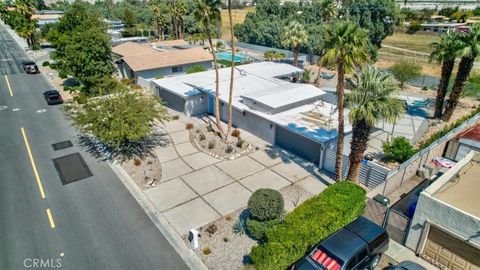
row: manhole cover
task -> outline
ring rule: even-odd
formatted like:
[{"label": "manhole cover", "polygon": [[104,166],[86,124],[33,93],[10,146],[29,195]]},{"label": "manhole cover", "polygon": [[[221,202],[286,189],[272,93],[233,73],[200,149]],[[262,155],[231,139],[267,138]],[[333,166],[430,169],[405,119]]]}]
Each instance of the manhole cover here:
[{"label": "manhole cover", "polygon": [[54,164],[57,171],[63,184],[64,185],[80,180],[87,178],[93,175],[89,169],[81,155],[79,153],[75,153],[54,159],[53,160]]},{"label": "manhole cover", "polygon": [[54,150],[55,151],[71,147],[73,146],[72,142],[69,140],[65,141],[63,141],[58,143],[52,144],[52,146]]}]

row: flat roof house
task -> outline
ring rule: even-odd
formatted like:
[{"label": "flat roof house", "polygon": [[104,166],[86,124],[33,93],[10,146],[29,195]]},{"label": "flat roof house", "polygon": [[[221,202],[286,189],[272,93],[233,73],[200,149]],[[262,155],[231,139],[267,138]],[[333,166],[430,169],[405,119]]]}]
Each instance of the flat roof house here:
[{"label": "flat roof house", "polygon": [[[310,84],[289,82],[292,76],[301,74],[303,70],[285,63],[261,62],[236,66],[235,72],[232,120],[234,126],[245,130],[259,137],[268,142],[279,146],[314,164],[320,168],[334,168],[335,153],[338,119],[335,105],[322,101],[322,96],[327,95],[324,91]],[[167,106],[188,115],[214,114],[215,76],[214,70],[160,79],[151,81],[151,88],[153,93],[161,97]],[[218,70],[220,75],[220,116],[223,122],[228,122],[228,101],[230,78],[230,68],[223,68]],[[346,118],[345,131],[350,132],[351,126]]]},{"label": "flat roof house", "polygon": [[164,77],[182,74],[185,74],[189,67],[199,65],[204,66],[207,70],[212,68],[212,58],[211,54],[201,48],[195,47],[193,48],[187,47],[166,49],[161,50],[157,45],[140,44],[130,42],[121,44],[112,48],[112,52],[114,56],[120,75],[125,78],[132,78],[136,84],[148,87],[150,80],[160,77]]},{"label": "flat roof house", "polygon": [[467,23],[446,22],[427,22],[422,24],[421,23],[422,29],[422,30],[426,32],[443,33],[447,33],[455,30],[460,27],[463,27],[467,25]]},{"label": "flat roof house", "polygon": [[449,158],[453,160],[457,161],[463,158],[471,151],[475,151],[480,152],[480,123],[460,134],[455,138],[449,141],[445,155],[445,157]]},{"label": "flat roof house", "polygon": [[32,19],[37,20],[37,24],[38,26],[42,26],[48,24],[55,23],[59,22],[61,17],[62,17],[64,12],[63,11],[53,10],[39,10],[41,11],[36,11],[34,15],[32,15]]},{"label": "flat roof house", "polygon": [[410,225],[410,230],[405,245],[434,264],[443,267],[440,269],[455,269],[476,270],[480,269],[480,152],[471,151],[451,169],[441,176],[420,194],[416,207],[414,216]]}]

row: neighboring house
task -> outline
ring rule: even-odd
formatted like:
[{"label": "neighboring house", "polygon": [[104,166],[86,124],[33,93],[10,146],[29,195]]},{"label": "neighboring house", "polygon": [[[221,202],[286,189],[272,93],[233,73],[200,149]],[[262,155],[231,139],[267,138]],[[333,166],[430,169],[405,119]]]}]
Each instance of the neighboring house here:
[{"label": "neighboring house", "polygon": [[55,23],[59,22],[61,17],[62,17],[64,12],[63,11],[53,10],[39,10],[41,11],[36,11],[34,15],[33,14],[32,19],[37,20],[37,25],[40,27],[47,24]]},{"label": "neighboring house", "polygon": [[422,31],[426,32],[441,33],[447,33],[452,31],[456,31],[457,28],[461,29],[461,28],[466,26],[468,24],[467,23],[447,22],[428,22],[421,24],[422,28]]},{"label": "neighboring house", "polygon": [[449,141],[445,154],[445,157],[456,161],[460,160],[466,156],[471,150],[475,151],[480,152],[480,124],[475,126],[458,135],[457,137]]},{"label": "neighboring house", "polygon": [[[311,162],[320,168],[331,167],[335,159],[325,157],[330,152],[335,153],[337,130],[337,114],[335,110],[336,106],[320,100],[326,93],[311,84],[289,82],[293,76],[298,76],[304,71],[286,63],[260,62],[238,66],[235,70],[232,122],[233,126],[243,129],[261,138],[270,143],[275,144]],[[151,90],[163,99],[167,106],[189,115],[214,114],[215,78],[215,72],[213,70],[151,81]],[[222,121],[228,122],[228,102],[230,78],[230,68],[223,68],[219,70],[220,76],[220,114]],[[346,118],[345,132],[351,132],[351,126]]]},{"label": "neighboring house", "polygon": [[452,168],[446,172],[420,193],[405,245],[434,264],[445,269],[455,269],[476,270],[480,269],[480,152],[471,151]]},{"label": "neighboring house", "polygon": [[161,77],[165,77],[182,74],[185,74],[189,67],[199,65],[204,66],[207,70],[212,68],[212,55],[201,48],[186,46],[184,41],[176,42],[158,42],[147,45],[148,44],[125,43],[112,48],[112,52],[120,74],[123,78],[132,78],[136,84],[148,87],[150,80]]}]

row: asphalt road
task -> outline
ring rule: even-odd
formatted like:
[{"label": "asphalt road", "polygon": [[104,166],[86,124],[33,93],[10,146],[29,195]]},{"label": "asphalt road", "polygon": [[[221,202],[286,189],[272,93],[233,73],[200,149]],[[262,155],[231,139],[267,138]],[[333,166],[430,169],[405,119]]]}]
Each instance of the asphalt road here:
[{"label": "asphalt road", "polygon": [[[152,222],[107,164],[92,157],[79,146],[76,131],[64,117],[62,106],[48,106],[41,95],[49,86],[41,74],[29,75],[22,72],[20,59],[26,56],[9,36],[4,27],[0,25],[0,269],[19,269],[30,268],[43,262],[43,268],[80,269],[187,269],[185,264]],[[94,176],[63,185],[51,159],[77,152],[81,154]],[[51,144],[70,139],[75,146],[54,152]],[[42,198],[41,188],[46,197]],[[31,151],[31,159],[28,151],[28,146]],[[36,168],[37,178],[32,161]],[[23,127],[25,138],[22,133]]]}]

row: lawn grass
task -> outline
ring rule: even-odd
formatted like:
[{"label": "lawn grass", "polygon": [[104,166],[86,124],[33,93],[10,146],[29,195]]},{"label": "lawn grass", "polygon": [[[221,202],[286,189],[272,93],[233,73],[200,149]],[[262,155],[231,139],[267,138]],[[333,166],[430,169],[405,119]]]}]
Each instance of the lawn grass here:
[{"label": "lawn grass", "polygon": [[432,42],[439,41],[441,35],[429,34],[423,34],[419,33],[411,35],[401,32],[395,32],[392,36],[388,36],[387,38],[383,40],[382,44],[393,46],[414,51],[424,52],[429,53],[432,51],[430,45]]},{"label": "lawn grass", "polygon": [[[255,7],[246,7],[248,8],[240,9],[236,9],[232,10],[232,13],[233,25],[241,23],[243,23],[248,12],[253,12],[255,9]],[[221,18],[222,24],[221,28],[222,34],[222,38],[227,39],[231,38],[230,37],[230,32],[229,21],[228,10],[226,9],[222,9],[221,12]]]}]

